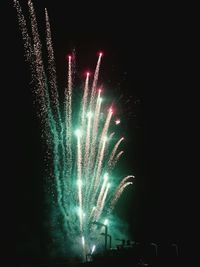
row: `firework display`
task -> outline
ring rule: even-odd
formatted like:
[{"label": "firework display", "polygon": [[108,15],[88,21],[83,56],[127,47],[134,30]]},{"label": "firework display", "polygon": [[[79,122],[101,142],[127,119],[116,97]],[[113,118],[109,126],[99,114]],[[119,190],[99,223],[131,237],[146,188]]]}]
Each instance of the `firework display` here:
[{"label": "firework display", "polygon": [[64,106],[60,101],[57,85],[56,71],[49,19],[47,10],[45,8],[46,30],[46,42],[47,62],[44,64],[44,57],[34,9],[32,2],[28,0],[28,6],[30,17],[31,33],[29,33],[26,21],[18,1],[14,0],[25,49],[25,53],[26,59],[30,64],[32,76],[35,84],[34,91],[37,102],[37,109],[42,125],[43,131],[48,147],[49,163],[50,167],[49,176],[49,191],[53,196],[53,207],[59,215],[59,219],[55,219],[54,226],[58,223],[56,220],[61,220],[63,233],[72,243],[76,243],[76,249],[84,256],[89,253],[93,253],[98,244],[98,240],[101,230],[96,222],[106,225],[109,223],[109,218],[118,200],[126,187],[133,184],[134,175],[128,175],[124,178],[116,177],[113,171],[123,152],[120,147],[124,139],[123,137],[115,138],[114,131],[111,122],[117,127],[121,120],[115,121],[113,114],[113,107],[111,106],[106,110],[103,105],[102,96],[102,90],[98,86],[98,80],[103,53],[99,52],[96,66],[93,78],[90,72],[87,72],[82,90],[82,96],[78,101],[79,104],[74,112],[73,99],[74,84],[73,76],[74,54],[67,55],[67,83],[64,92]]}]

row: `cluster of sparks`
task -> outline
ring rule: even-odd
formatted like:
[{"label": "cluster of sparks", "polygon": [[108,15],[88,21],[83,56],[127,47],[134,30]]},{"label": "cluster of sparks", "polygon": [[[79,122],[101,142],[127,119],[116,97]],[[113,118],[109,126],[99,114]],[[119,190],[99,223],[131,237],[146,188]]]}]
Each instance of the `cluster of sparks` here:
[{"label": "cluster of sparks", "polygon": [[[39,113],[48,142],[49,150],[51,153],[53,162],[52,167],[51,180],[55,187],[54,190],[57,206],[64,219],[64,223],[66,231],[72,240],[76,237],[80,239],[80,248],[84,254],[95,251],[95,245],[92,238],[97,234],[97,227],[93,222],[101,222],[107,225],[109,217],[125,188],[133,183],[134,176],[129,175],[119,181],[113,174],[114,168],[123,153],[119,148],[124,139],[122,136],[117,142],[113,139],[114,133],[110,129],[111,121],[114,119],[112,106],[108,108],[107,113],[102,120],[102,90],[98,88],[98,79],[103,53],[99,52],[96,68],[92,80],[90,72],[86,73],[83,89],[82,99],[79,102],[79,113],[78,118],[74,119],[72,105],[74,85],[73,84],[73,56],[68,54],[67,61],[67,84],[64,93],[64,110],[59,102],[59,97],[57,88],[56,73],[50,26],[47,10],[45,8],[46,28],[46,43],[48,63],[48,67],[46,69],[42,55],[42,47],[40,39],[33,5],[30,0],[28,2],[28,6],[30,14],[31,31],[31,35],[29,35],[26,21],[18,1],[14,0],[25,49],[26,58],[30,64],[33,78],[35,82],[35,89]],[[121,122],[117,118],[114,123],[117,125]]]}]

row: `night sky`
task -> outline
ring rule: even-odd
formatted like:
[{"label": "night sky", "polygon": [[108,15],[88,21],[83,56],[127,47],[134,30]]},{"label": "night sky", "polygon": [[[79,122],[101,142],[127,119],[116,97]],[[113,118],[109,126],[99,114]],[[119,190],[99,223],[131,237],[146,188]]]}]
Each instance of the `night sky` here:
[{"label": "night sky", "polygon": [[[134,188],[128,190],[119,202],[118,209],[119,215],[130,224],[131,238],[140,241],[148,241],[161,243],[176,242],[181,244],[182,240],[183,230],[181,226],[184,216],[182,183],[184,183],[182,165],[183,138],[181,134],[183,126],[183,118],[180,108],[182,106],[180,89],[180,57],[175,34],[168,38],[168,32],[164,25],[160,27],[154,27],[159,23],[152,18],[150,24],[141,10],[133,9],[132,13],[126,13],[129,8],[122,8],[121,12],[115,12],[115,8],[110,12],[100,5],[98,11],[94,8],[93,12],[89,12],[86,8],[82,10],[81,14],[77,11],[77,7],[67,6],[58,2],[42,1],[34,1],[37,16],[41,34],[44,38],[44,6],[48,9],[51,23],[58,78],[61,93],[64,87],[65,63],[64,56],[75,48],[76,52],[78,72],[82,72],[88,67],[93,70],[97,61],[96,51],[104,50],[104,54],[100,76],[100,80],[105,86],[105,94],[115,101],[118,114],[122,120],[121,131],[127,139],[124,145],[125,155],[123,174],[133,173],[137,177]],[[24,60],[23,44],[17,22],[15,9],[8,3],[6,8],[11,47],[13,52],[8,56],[11,63],[8,72],[11,76],[8,81],[8,88],[14,109],[12,116],[14,128],[14,135],[15,149],[10,155],[15,163],[16,169],[14,179],[16,195],[14,202],[16,206],[17,254],[21,256],[24,249],[26,257],[37,257],[45,251],[45,243],[48,239],[43,223],[43,197],[44,191],[43,184],[44,166],[43,162],[44,148],[40,136],[40,125],[36,113],[36,108],[33,104],[33,96],[31,91],[29,67]],[[38,251],[31,251],[34,242]],[[125,18],[119,17],[122,12]],[[26,1],[22,1],[24,9]]]}]

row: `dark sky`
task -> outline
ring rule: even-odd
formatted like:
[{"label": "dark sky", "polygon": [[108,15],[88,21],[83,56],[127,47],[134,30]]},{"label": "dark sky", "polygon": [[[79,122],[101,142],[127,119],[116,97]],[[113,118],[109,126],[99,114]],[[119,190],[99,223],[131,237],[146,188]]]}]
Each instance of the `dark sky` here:
[{"label": "dark sky", "polygon": [[[122,94],[121,102],[115,104],[120,106],[119,114],[124,120],[123,124],[127,138],[126,151],[128,161],[125,165],[132,170],[137,178],[134,190],[128,197],[131,204],[127,211],[120,214],[129,222],[132,234],[137,240],[164,242],[182,242],[183,231],[181,224],[184,217],[183,198],[183,168],[182,164],[184,140],[182,136],[183,124],[181,85],[181,60],[179,47],[176,41],[177,35],[173,32],[169,33],[165,24],[158,26],[159,22],[152,17],[148,20],[141,10],[133,9],[132,13],[127,13],[128,7],[122,8],[121,12],[115,12],[115,8],[110,12],[100,5],[89,12],[86,7],[79,13],[76,7],[72,7],[53,1],[34,1],[41,33],[44,37],[44,6],[48,9],[52,28],[59,84],[63,86],[64,64],[64,56],[74,48],[76,49],[78,70],[82,71],[87,67],[94,68],[96,61],[96,53],[99,49],[105,52],[100,79],[108,86],[110,95],[115,97],[116,103]],[[6,10],[9,23],[9,49],[8,57],[10,62],[8,71],[10,75],[7,81],[11,102],[14,109],[12,116],[15,131],[13,138],[17,146],[11,155],[16,167],[14,179],[16,183],[16,196],[15,200],[16,212],[17,240],[18,244],[29,244],[31,240],[37,241],[42,231],[41,222],[43,217],[41,201],[43,193],[42,182],[43,168],[42,157],[44,153],[40,139],[40,131],[38,119],[36,118],[30,86],[30,73],[27,65],[24,61],[23,45],[17,23],[15,10],[11,4],[7,4]],[[125,204],[122,200],[118,205],[124,209]],[[26,9],[25,1],[21,1]]]}]

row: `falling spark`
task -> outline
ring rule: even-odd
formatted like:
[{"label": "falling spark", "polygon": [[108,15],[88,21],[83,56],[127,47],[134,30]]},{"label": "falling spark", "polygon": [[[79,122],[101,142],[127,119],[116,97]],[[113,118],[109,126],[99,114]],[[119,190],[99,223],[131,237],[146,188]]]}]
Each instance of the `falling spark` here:
[{"label": "falling spark", "polygon": [[120,124],[120,122],[121,122],[118,118],[115,122],[116,125]]},{"label": "falling spark", "polygon": [[117,150],[120,144],[124,139],[123,136],[116,144],[113,149],[110,156],[108,163],[108,167],[112,167],[111,166],[113,162],[113,159],[115,156]]},{"label": "falling spark", "polygon": [[94,244],[92,247],[91,254],[93,254],[95,250],[96,246]]}]

